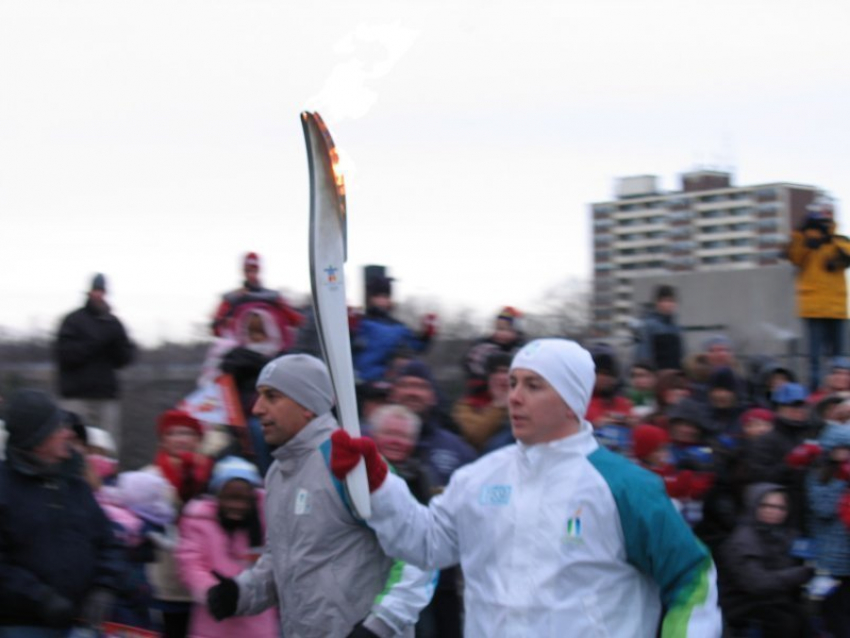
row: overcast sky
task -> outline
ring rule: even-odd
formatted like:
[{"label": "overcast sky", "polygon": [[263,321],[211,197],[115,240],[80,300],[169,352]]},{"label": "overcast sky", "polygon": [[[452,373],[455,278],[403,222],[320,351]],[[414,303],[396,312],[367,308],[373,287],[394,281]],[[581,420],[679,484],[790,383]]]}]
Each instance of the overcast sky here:
[{"label": "overcast sky", "polygon": [[329,124],[348,168],[350,302],[360,304],[362,264],[388,264],[400,298],[424,298],[447,314],[464,307],[488,318],[506,303],[531,311],[559,284],[592,277],[588,202],[610,199],[614,178],[632,174],[659,174],[664,189],[675,190],[679,173],[700,166],[733,167],[737,184],[789,181],[825,187],[845,206],[850,200],[850,37],[850,3],[843,0],[705,2],[648,0],[415,2],[101,1],[0,1],[0,299],[0,325],[16,334],[54,330],[61,316],[80,304],[93,272],[107,273],[114,308],[136,338],[147,344],[196,336],[223,292],[238,285],[241,256],[250,249],[262,254],[265,284],[301,294],[309,292],[307,228],[309,191],[300,110],[317,108]]}]

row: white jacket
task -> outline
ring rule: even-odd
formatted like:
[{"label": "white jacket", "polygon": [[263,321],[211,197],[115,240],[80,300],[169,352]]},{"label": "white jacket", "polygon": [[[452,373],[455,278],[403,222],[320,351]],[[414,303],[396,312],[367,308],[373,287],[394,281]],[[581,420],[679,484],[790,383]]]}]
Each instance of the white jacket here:
[{"label": "white jacket", "polygon": [[401,480],[391,475],[372,496],[373,515],[369,522],[387,553],[425,568],[439,568],[460,562],[465,578],[465,635],[470,638],[510,637],[561,638],[565,636],[654,638],[663,612],[663,636],[720,637],[721,631],[714,567],[707,550],[695,537],[670,502],[658,477],[598,446],[586,421],[579,433],[554,442],[530,447],[519,444],[501,449],[457,471],[443,494],[434,498],[427,508],[416,503]]}]

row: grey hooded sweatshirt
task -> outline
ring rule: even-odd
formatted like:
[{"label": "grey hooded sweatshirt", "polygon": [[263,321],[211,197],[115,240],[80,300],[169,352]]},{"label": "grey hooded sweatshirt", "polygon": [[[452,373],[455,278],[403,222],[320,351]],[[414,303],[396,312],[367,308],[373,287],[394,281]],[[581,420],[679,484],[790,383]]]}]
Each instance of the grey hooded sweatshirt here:
[{"label": "grey hooded sweatshirt", "polygon": [[419,613],[431,600],[437,572],[426,572],[392,559],[383,552],[373,531],[352,516],[342,486],[332,475],[329,468],[330,434],[339,427],[331,413],[314,419],[293,438],[272,453],[275,459],[266,476],[266,507],[267,535],[264,553],[255,565],[238,576],[239,594],[237,615],[252,615],[278,603],[283,635],[289,638],[344,638],[358,622],[366,619],[366,626],[380,636],[411,636]]}]

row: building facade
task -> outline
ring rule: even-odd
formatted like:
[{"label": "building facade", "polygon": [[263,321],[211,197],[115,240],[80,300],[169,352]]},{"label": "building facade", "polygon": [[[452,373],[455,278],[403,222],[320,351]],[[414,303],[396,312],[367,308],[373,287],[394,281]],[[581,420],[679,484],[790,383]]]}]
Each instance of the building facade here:
[{"label": "building facade", "polygon": [[658,190],[656,177],[647,175],[618,179],[615,200],[590,204],[593,225],[594,284],[593,315],[597,337],[624,336],[650,299],[635,298],[635,280],[641,278],[657,280],[660,276],[696,272],[750,269],[780,264],[782,250],[791,229],[804,218],[808,204],[823,191],[815,187],[790,183],[772,183],[734,187],[730,173],[712,170],[699,170],[681,175],[681,191],[663,193]]}]

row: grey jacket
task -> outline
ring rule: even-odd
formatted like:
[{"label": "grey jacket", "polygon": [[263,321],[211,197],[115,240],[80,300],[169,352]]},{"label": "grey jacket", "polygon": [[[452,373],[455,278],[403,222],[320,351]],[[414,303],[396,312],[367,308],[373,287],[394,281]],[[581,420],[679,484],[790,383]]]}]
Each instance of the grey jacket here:
[{"label": "grey jacket", "polygon": [[420,610],[431,600],[437,572],[426,572],[393,560],[384,554],[373,531],[354,518],[346,504],[343,486],[332,477],[329,467],[330,435],[339,426],[329,413],[316,418],[288,442],[273,452],[275,459],[266,476],[266,507],[267,535],[265,551],[255,566],[239,575],[236,579],[240,590],[237,614],[250,616],[278,603],[283,635],[289,638],[344,638],[358,622],[365,619],[369,628],[380,636],[411,636]]}]

